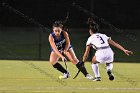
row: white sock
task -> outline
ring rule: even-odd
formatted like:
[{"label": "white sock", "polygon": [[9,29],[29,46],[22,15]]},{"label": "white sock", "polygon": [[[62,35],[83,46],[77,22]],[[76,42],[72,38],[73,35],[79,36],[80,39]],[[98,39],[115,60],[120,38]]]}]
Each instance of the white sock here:
[{"label": "white sock", "polygon": [[109,70],[113,71],[112,70],[113,68],[113,64],[111,63],[109,63],[106,67],[107,72]]},{"label": "white sock", "polygon": [[91,67],[92,65],[92,69],[95,75],[95,77],[100,77],[99,69],[98,64],[94,64],[92,63]]}]

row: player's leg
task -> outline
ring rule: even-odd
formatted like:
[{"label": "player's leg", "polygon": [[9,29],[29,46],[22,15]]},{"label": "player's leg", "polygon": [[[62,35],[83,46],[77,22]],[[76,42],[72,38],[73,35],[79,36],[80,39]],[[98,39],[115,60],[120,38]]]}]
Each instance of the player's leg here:
[{"label": "player's leg", "polygon": [[107,73],[109,77],[109,80],[114,80],[114,75],[112,74],[113,64],[114,63],[106,63],[106,67]]},{"label": "player's leg", "polygon": [[81,72],[85,75],[84,76],[89,79],[93,79],[93,77],[89,74],[88,73],[84,65],[82,67],[81,65],[81,61],[80,63],[76,56],[73,49],[71,47],[66,54],[66,55],[73,64],[75,64],[78,69],[82,71]]},{"label": "player's leg", "polygon": [[76,65],[79,61],[76,56],[72,48],[70,48],[66,54],[66,55],[71,62]]},{"label": "player's leg", "polygon": [[95,55],[92,59],[92,65],[91,63],[92,69],[95,75],[95,79],[92,81],[101,81],[100,76],[98,64],[96,60],[96,56]]},{"label": "player's leg", "polygon": [[69,77],[70,76],[66,73],[68,73],[66,69],[60,64],[58,62],[59,57],[56,53],[52,51],[50,55],[50,62],[54,68],[58,70],[59,71],[64,74],[64,75],[60,77],[65,79]]},{"label": "player's leg", "polygon": [[107,49],[106,52],[106,57],[107,55],[106,62],[106,67],[107,73],[109,77],[109,80],[114,80],[114,75],[112,73],[113,65],[114,57],[114,53],[111,49]]}]

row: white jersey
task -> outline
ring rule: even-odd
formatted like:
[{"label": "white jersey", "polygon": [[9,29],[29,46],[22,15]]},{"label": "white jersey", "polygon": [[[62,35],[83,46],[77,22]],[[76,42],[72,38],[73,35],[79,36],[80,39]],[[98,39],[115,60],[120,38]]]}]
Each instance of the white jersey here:
[{"label": "white jersey", "polygon": [[86,44],[87,45],[91,45],[95,50],[97,48],[109,46],[108,41],[109,38],[111,38],[105,35],[106,34],[97,33],[95,34],[94,34],[88,38],[88,40]]},{"label": "white jersey", "polygon": [[90,45],[91,46],[95,49],[97,50],[95,54],[96,58],[96,62],[97,61],[101,63],[108,63],[113,62],[114,58],[114,54],[112,50],[109,46],[108,40],[111,38],[109,37],[104,34],[98,33],[96,33],[94,34],[89,37],[87,42],[86,45]]}]

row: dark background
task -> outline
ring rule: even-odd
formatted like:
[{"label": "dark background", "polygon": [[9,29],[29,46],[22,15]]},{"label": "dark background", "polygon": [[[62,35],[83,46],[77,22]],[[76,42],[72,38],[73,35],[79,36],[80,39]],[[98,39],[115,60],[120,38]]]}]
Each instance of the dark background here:
[{"label": "dark background", "polygon": [[[115,61],[131,61],[138,62],[140,61],[139,56],[140,52],[139,45],[139,39],[140,35],[139,31],[140,27],[140,1],[138,0],[102,0],[1,0],[0,3],[0,58],[3,59],[20,59],[43,60],[49,60],[50,48],[48,40],[48,36],[51,29],[52,25],[55,20],[64,20],[68,12],[70,13],[69,18],[67,25],[70,29],[69,34],[70,34],[71,42],[73,46],[78,58],[81,60],[84,52],[85,46],[86,41],[89,36],[87,27],[86,22],[89,15],[85,13],[74,7],[73,8],[73,3],[75,3],[99,17],[104,19],[117,28],[118,29],[112,29],[106,24],[104,24],[98,21],[97,23],[100,25],[100,32],[112,37],[112,39],[118,42],[128,49],[132,50],[135,54],[130,57],[127,57],[124,53],[119,50],[112,47],[115,52]],[[36,24],[25,19],[2,5],[3,3],[7,3],[8,4],[22,13],[26,16],[32,18],[37,22],[38,22],[48,28],[47,30],[42,29]],[[89,61],[94,53],[94,51],[92,51],[88,59]]]},{"label": "dark background", "polygon": [[[72,6],[73,1],[74,2],[79,5],[90,11],[91,11],[98,16],[105,19],[116,26],[120,28],[138,29],[140,28],[139,24],[140,24],[139,18],[140,20],[140,1],[138,0],[3,0],[0,2],[5,1],[8,3],[12,6],[26,15],[27,15],[35,19],[40,22],[40,23],[49,27],[50,26],[51,26],[54,21],[60,19],[60,20],[65,18],[67,11],[71,12],[70,13],[71,26],[74,27],[84,27],[86,21],[89,16],[88,16],[82,12]],[[0,20],[1,20],[0,23],[2,26],[30,26],[30,25],[26,23],[21,19],[19,20],[17,15],[11,14],[13,13],[7,10],[3,7],[1,7],[0,12],[1,15]],[[4,20],[6,19],[7,21]]]}]

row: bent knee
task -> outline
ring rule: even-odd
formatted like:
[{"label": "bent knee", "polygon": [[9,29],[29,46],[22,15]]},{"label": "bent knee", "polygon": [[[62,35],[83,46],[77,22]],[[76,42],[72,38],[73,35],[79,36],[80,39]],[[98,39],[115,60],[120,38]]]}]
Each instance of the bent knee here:
[{"label": "bent knee", "polygon": [[74,59],[69,60],[74,64],[75,64],[80,61],[76,58]]},{"label": "bent knee", "polygon": [[93,56],[92,61],[93,64],[96,64],[97,63],[96,56]]},{"label": "bent knee", "polygon": [[56,61],[54,61],[50,60],[50,64],[53,65],[54,65],[58,62]]}]

